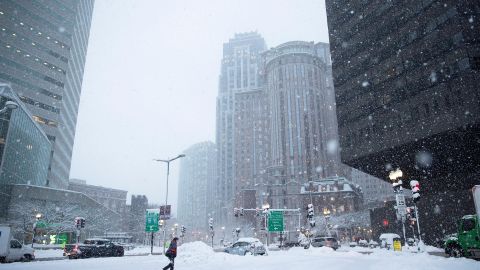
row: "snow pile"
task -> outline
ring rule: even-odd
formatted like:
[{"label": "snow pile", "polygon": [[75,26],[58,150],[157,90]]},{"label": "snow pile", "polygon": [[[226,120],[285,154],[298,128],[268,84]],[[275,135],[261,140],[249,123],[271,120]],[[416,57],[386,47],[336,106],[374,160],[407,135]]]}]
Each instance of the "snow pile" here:
[{"label": "snow pile", "polygon": [[218,253],[216,254],[211,247],[203,242],[197,241],[195,242],[191,242],[183,244],[178,247],[177,255],[177,261],[179,261],[190,264],[194,264],[194,265],[207,263],[209,259],[217,255],[221,255]]}]

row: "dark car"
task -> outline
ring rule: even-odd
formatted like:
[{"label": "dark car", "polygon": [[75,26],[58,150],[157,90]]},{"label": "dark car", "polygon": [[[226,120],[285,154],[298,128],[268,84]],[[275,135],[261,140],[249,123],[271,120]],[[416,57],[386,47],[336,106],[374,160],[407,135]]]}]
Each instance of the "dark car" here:
[{"label": "dark car", "polygon": [[311,242],[311,246],[316,247],[329,247],[335,250],[339,248],[339,245],[337,239],[334,237],[327,237],[321,236],[317,236],[313,238]]},{"label": "dark car", "polygon": [[113,243],[106,239],[86,239],[83,244],[73,244],[65,245],[64,252],[64,256],[68,256],[69,259],[83,258],[96,257],[111,257],[115,256],[119,257],[124,255],[124,247],[120,245]]}]

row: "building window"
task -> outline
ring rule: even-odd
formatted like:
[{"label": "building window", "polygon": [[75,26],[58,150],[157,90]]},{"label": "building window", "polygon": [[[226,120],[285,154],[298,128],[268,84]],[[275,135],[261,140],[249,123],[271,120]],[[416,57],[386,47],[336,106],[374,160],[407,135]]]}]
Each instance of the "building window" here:
[{"label": "building window", "polygon": [[474,57],[470,59],[470,64],[473,70],[475,70],[480,71],[480,57]]}]

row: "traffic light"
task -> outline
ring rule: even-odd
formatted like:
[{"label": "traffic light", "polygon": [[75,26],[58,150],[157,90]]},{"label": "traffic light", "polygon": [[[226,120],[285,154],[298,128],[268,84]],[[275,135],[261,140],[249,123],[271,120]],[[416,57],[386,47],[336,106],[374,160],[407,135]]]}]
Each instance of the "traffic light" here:
[{"label": "traffic light", "polygon": [[387,228],[389,226],[389,222],[388,219],[383,219],[383,222],[382,223],[385,228]]},{"label": "traffic light", "polygon": [[416,180],[411,180],[410,183],[410,185],[412,193],[412,197],[415,203],[420,199],[420,195],[419,190],[420,192],[420,186],[418,181]]},{"label": "traffic light", "polygon": [[314,212],[314,208],[313,204],[308,204],[307,207],[307,218],[311,227],[314,227],[315,225]]},{"label": "traffic light", "polygon": [[80,220],[80,226],[81,228],[85,228],[85,220],[86,219],[82,218]]},{"label": "traffic light", "polygon": [[240,216],[244,216],[244,209],[242,208],[240,208]]},{"label": "traffic light", "polygon": [[314,209],[313,204],[308,204],[307,209],[307,218],[310,219],[314,217]]},{"label": "traffic light", "polygon": [[213,230],[213,218],[209,218],[209,222],[208,220],[210,230]]},{"label": "traffic light", "polygon": [[183,234],[187,233],[186,232],[186,227],[182,225],[181,228],[182,235]]}]

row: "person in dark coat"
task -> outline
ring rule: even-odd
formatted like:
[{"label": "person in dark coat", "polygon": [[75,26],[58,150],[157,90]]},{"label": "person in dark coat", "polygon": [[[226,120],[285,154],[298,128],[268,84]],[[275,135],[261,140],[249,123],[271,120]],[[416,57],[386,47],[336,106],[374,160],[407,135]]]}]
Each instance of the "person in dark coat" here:
[{"label": "person in dark coat", "polygon": [[174,269],[174,260],[177,254],[177,243],[178,237],[174,237],[170,244],[169,248],[168,249],[165,254],[165,255],[170,261],[168,265],[163,268],[163,270],[171,269],[172,270]]}]

